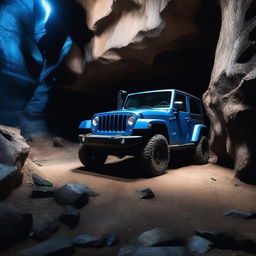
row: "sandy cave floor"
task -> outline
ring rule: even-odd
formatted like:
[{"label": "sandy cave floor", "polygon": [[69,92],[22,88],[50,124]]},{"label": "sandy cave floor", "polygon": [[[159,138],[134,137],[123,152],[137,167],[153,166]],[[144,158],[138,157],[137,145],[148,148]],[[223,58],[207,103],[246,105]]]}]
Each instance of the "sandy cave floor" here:
[{"label": "sandy cave floor", "polygon": [[[23,184],[11,194],[6,201],[23,210],[32,213],[34,217],[57,218],[64,208],[57,204],[53,198],[39,199],[33,199],[29,197],[31,190],[30,184],[32,181],[31,176],[34,172],[47,179],[53,183],[56,188],[68,183],[77,182],[85,184],[99,194],[96,198],[91,198],[88,204],[80,210],[81,214],[80,222],[76,228],[70,228],[61,223],[61,228],[53,237],[66,236],[73,238],[81,234],[89,234],[99,236],[105,233],[118,235],[120,242],[112,247],[97,249],[87,249],[79,248],[74,255],[105,256],[117,255],[119,249],[144,231],[157,227],[166,227],[187,237],[193,236],[196,229],[207,229],[231,232],[240,237],[256,239],[256,220],[240,220],[223,216],[223,211],[230,209],[235,209],[251,211],[256,211],[256,187],[242,183],[233,177],[233,170],[210,164],[199,166],[194,165],[168,170],[166,174],[158,177],[147,179],[139,177],[137,169],[133,159],[118,160],[109,156],[103,169],[96,173],[92,171],[87,171],[82,166],[77,156],[78,144],[66,142],[64,148],[57,148],[52,146],[52,141],[44,139],[37,139],[30,143],[31,147],[30,158],[23,169],[24,175]],[[35,245],[36,241],[29,240],[18,243],[14,248],[0,253],[4,256],[14,256],[19,250]],[[135,193],[136,189],[150,187],[156,195],[155,199],[145,200],[139,199]],[[245,256],[250,254],[243,252],[223,251],[215,249],[206,255],[213,256],[233,256],[238,255]]]}]

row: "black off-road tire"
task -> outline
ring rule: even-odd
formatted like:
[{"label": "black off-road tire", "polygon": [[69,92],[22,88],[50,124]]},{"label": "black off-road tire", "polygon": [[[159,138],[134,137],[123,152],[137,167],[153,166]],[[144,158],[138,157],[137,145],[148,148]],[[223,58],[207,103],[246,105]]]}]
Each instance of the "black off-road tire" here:
[{"label": "black off-road tire", "polygon": [[87,169],[96,169],[102,166],[105,162],[108,154],[102,151],[93,149],[83,144],[80,144],[78,155],[81,162]]},{"label": "black off-road tire", "polygon": [[170,151],[169,146],[167,140],[164,135],[158,134],[150,138],[149,140],[143,149],[141,153],[140,160],[140,167],[142,168],[143,172],[146,176],[152,177],[161,175],[162,174],[168,169],[170,158]]},{"label": "black off-road tire", "polygon": [[201,165],[204,164],[208,163],[210,151],[209,146],[209,142],[207,137],[205,136],[201,136],[201,137],[193,152],[193,163]]}]

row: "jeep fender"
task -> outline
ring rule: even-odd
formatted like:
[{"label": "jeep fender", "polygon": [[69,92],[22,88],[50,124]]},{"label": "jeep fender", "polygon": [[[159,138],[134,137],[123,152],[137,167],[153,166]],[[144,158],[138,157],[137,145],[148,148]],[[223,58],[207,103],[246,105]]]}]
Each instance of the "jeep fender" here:
[{"label": "jeep fender", "polygon": [[198,124],[194,126],[193,134],[192,135],[191,142],[198,142],[202,134],[202,133],[206,133],[205,135],[207,135],[207,129],[208,130],[206,125],[200,124]]},{"label": "jeep fender", "polygon": [[165,126],[166,130],[167,130],[168,136],[167,140],[169,140],[170,136],[170,128],[165,120],[161,119],[153,119],[155,120],[149,119],[138,119],[136,122],[135,127],[134,125],[134,130],[151,130],[154,124],[155,125],[161,125]]},{"label": "jeep fender", "polygon": [[81,122],[79,126],[79,129],[91,129],[91,120],[85,120]]}]

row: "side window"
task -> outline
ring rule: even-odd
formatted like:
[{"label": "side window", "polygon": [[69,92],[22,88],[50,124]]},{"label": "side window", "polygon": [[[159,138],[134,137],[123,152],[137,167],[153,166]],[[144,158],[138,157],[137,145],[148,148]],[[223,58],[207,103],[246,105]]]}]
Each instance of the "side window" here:
[{"label": "side window", "polygon": [[186,112],[187,107],[186,106],[186,96],[182,94],[176,93],[175,100],[176,101],[182,101],[183,103],[183,107],[179,110],[185,112]]},{"label": "side window", "polygon": [[190,111],[192,114],[196,114],[200,115],[201,113],[201,105],[199,101],[192,98],[190,98]]}]

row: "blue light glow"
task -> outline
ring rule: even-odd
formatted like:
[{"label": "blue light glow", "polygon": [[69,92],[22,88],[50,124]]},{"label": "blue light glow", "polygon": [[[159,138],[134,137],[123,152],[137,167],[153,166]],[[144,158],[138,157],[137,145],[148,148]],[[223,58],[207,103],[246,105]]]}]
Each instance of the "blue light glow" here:
[{"label": "blue light glow", "polygon": [[46,23],[48,19],[51,12],[51,7],[49,3],[48,4],[47,0],[41,0],[42,2],[42,6],[44,7],[45,11],[45,15],[44,22]]}]

